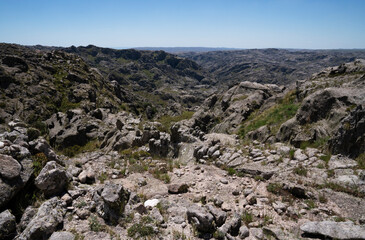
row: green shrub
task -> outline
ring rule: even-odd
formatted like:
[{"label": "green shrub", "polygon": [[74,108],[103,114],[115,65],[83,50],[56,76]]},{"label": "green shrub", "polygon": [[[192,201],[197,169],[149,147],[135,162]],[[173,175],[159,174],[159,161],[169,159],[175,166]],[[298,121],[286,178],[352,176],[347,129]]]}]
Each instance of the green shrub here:
[{"label": "green shrub", "polygon": [[32,128],[28,128],[27,130],[28,140],[31,141],[38,138],[40,135],[40,131],[38,129]]},{"label": "green shrub", "polygon": [[32,159],[33,168],[34,172],[33,173],[35,177],[37,177],[41,171],[48,161],[48,160],[45,154],[43,153],[37,153],[31,157]]},{"label": "green shrub", "polygon": [[229,177],[230,176],[231,176],[235,174],[236,174],[236,170],[235,169],[230,167],[230,168],[227,169]]},{"label": "green shrub", "polygon": [[104,230],[104,226],[101,225],[98,220],[96,216],[90,216],[89,219],[89,224],[90,230],[95,232],[99,232]]},{"label": "green shrub", "polygon": [[307,169],[301,165],[299,166],[294,169],[294,173],[301,176],[307,176]]},{"label": "green shrub", "polygon": [[102,185],[105,181],[106,180],[108,179],[108,175],[104,172],[103,172],[98,176],[98,180],[99,180]]},{"label": "green shrub", "polygon": [[359,155],[356,159],[356,160],[358,164],[357,168],[361,169],[365,169],[365,153],[363,153]]},{"label": "green shrub", "polygon": [[278,183],[269,183],[266,188],[267,188],[268,191],[272,193],[277,194],[281,192],[282,188],[282,184]]},{"label": "green shrub", "polygon": [[289,152],[289,158],[293,160],[294,159],[295,149],[290,149]]},{"label": "green shrub", "polygon": [[155,233],[153,227],[149,224],[153,223],[153,220],[149,217],[147,216],[143,216],[139,223],[136,223],[134,224],[127,230],[128,236],[135,239],[151,237],[155,235]]},{"label": "green shrub", "polygon": [[251,213],[245,212],[244,212],[241,217],[242,222],[247,225],[252,222],[253,222],[253,215]]}]

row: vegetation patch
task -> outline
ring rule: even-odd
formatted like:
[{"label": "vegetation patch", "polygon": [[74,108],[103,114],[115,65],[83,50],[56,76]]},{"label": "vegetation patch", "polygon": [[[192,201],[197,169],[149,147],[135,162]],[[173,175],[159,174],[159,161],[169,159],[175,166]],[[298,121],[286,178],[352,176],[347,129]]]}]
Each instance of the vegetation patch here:
[{"label": "vegetation patch", "polygon": [[99,148],[99,142],[96,140],[92,141],[90,141],[86,144],[82,146],[76,145],[75,145],[62,149],[61,152],[64,155],[71,158],[81,153],[86,152],[94,151]]},{"label": "vegetation patch", "polygon": [[356,159],[356,160],[358,164],[357,168],[361,169],[365,169],[365,153],[363,153],[359,155]]},{"label": "vegetation patch", "polygon": [[128,234],[128,236],[134,239],[137,239],[151,237],[155,235],[155,232],[151,224],[153,223],[153,221],[150,217],[146,216],[144,216],[140,221],[140,222],[134,224],[127,230]]},{"label": "vegetation patch", "polygon": [[274,134],[278,131],[281,125],[290,118],[294,117],[299,107],[299,103],[294,102],[296,98],[295,95],[295,91],[291,91],[280,101],[276,105],[262,112],[261,113],[257,111],[249,116],[249,118],[241,125],[238,133],[242,139],[247,133],[254,130],[266,125],[270,127],[271,132]]},{"label": "vegetation patch", "polygon": [[159,118],[158,120],[161,124],[162,126],[157,130],[165,132],[170,132],[170,129],[173,124],[173,123],[178,122],[185,119],[189,119],[193,116],[194,112],[190,111],[185,111],[180,115],[176,116],[172,116],[166,115]]}]

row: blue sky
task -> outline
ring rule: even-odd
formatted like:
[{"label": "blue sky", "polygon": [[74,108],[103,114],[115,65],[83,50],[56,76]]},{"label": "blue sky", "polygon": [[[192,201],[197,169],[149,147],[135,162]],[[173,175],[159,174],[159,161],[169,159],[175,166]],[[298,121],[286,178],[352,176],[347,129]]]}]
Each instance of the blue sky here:
[{"label": "blue sky", "polygon": [[178,46],[255,48],[267,48],[271,47],[286,48],[296,48],[325,49],[338,48],[365,48],[365,0],[128,0],[61,0],[0,0],[0,42],[15,43],[27,45],[39,44],[56,46],[85,45],[92,44],[105,47],[174,47]]}]

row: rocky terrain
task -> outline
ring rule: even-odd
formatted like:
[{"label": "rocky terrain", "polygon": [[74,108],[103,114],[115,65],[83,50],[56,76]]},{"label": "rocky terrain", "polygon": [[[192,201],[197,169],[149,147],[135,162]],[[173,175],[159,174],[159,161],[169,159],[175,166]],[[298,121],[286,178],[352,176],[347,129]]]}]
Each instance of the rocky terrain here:
[{"label": "rocky terrain", "polygon": [[287,85],[298,80],[304,80],[312,76],[311,75],[320,71],[324,68],[336,66],[346,62],[354,61],[357,58],[365,58],[365,50],[302,50],[270,49],[248,49],[246,50],[224,51],[198,52],[189,52],[179,53],[179,55],[195,61],[216,76],[218,82],[223,84],[223,86],[232,86],[242,81],[248,81],[262,83],[271,83],[281,85]]},{"label": "rocky terrain", "polygon": [[[307,79],[288,86],[242,81],[225,91],[218,91],[197,101],[193,114],[165,117],[153,116],[149,119],[144,115],[148,108],[140,108],[139,114],[132,108],[147,99],[139,94],[143,87],[138,80],[128,78],[125,84],[108,77],[108,65],[112,73],[118,66],[115,60],[106,59],[97,63],[82,51],[96,50],[96,57],[105,54],[136,54],[148,59],[157,52],[119,51],[90,47],[64,50],[3,44],[0,47],[1,116],[0,147],[0,239],[234,239],[365,239],[365,61],[360,59],[323,69]],[[129,64],[137,65],[134,71],[142,74],[148,60],[127,63],[120,59],[122,68]],[[153,63],[167,82],[172,70],[163,73],[165,63]],[[193,109],[176,99],[180,112]],[[205,70],[196,64],[197,71],[205,74]],[[177,77],[177,85],[183,84],[182,78]],[[187,92],[199,90],[188,87]],[[150,89],[157,92],[162,86]],[[167,59],[175,57],[166,54]],[[208,74],[205,78],[216,77]]]}]

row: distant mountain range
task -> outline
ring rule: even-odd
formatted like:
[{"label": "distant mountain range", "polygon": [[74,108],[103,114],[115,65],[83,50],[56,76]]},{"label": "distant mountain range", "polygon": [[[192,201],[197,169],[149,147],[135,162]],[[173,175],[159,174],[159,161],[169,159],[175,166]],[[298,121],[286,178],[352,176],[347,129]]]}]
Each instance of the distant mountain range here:
[{"label": "distant mountain range", "polygon": [[219,47],[215,48],[207,47],[138,47],[133,49],[142,50],[148,50],[155,51],[162,50],[169,53],[175,53],[194,52],[201,52],[220,51],[228,51],[241,50],[241,48],[229,48]]}]

